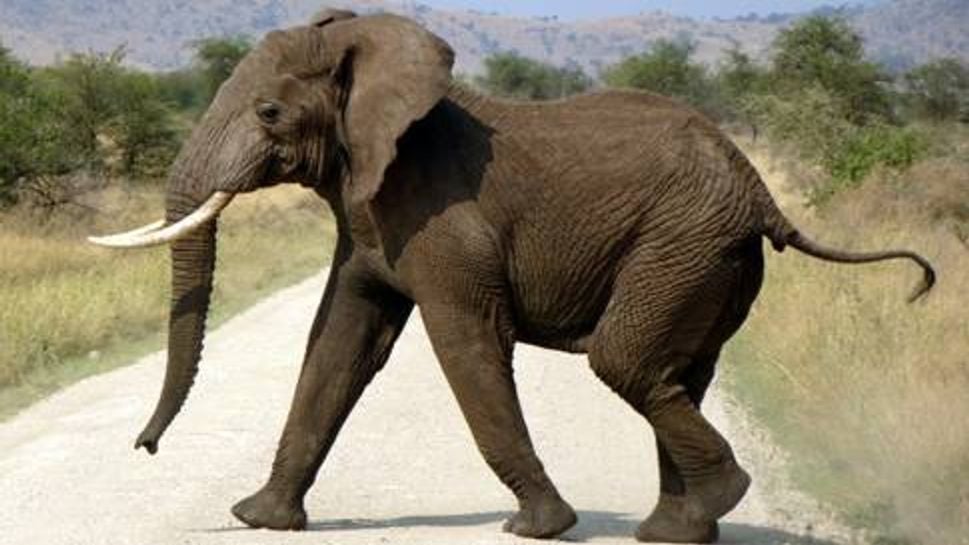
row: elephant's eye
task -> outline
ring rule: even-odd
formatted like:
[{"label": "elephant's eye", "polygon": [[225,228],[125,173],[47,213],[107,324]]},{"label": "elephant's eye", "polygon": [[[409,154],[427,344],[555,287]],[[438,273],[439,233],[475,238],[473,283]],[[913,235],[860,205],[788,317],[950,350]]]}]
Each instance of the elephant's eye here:
[{"label": "elephant's eye", "polygon": [[256,107],[256,112],[261,121],[268,125],[272,125],[279,121],[281,114],[281,110],[280,106],[272,102],[260,102]]}]

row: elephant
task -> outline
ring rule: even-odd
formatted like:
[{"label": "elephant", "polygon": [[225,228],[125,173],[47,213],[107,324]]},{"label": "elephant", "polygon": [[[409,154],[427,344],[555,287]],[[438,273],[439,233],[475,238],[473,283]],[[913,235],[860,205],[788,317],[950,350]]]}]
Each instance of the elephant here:
[{"label": "elephant", "polygon": [[789,246],[824,260],[854,264],[896,259],[913,260],[924,272],[913,299],[928,293],[936,277],[929,261],[911,251],[851,252],[825,247],[804,235],[782,214],[754,167],[717,125],[686,105],[660,95],[630,90],[598,90],[575,97],[541,103],[489,98],[452,80],[453,50],[444,40],[405,17],[326,10],[304,25],[269,32],[235,68],[175,159],[169,173],[164,220],[126,233],[92,238],[95,243],[122,249],[170,244],[172,281],[166,374],[157,407],[134,445],[155,454],[161,437],[186,400],[198,369],[213,279],[218,216],[234,196],[283,183],[301,184],[328,202],[338,233],[330,273],[311,331],[290,410],[266,484],[231,509],[249,527],[283,530],[303,530],[308,522],[303,500],[356,401],[385,363],[414,307],[418,309],[436,356],[484,460],[518,500],[518,511],[505,522],[504,531],[531,538],[554,538],[577,523],[575,511],[560,495],[536,454],[523,418],[512,373],[513,346],[519,342],[587,356],[594,374],[648,421],[655,433],[659,464],[660,500],[635,533],[642,542],[712,542],[718,539],[718,520],[740,503],[751,481],[726,440],[699,411],[722,346],[741,327],[762,285],[764,238],[779,252]]}]

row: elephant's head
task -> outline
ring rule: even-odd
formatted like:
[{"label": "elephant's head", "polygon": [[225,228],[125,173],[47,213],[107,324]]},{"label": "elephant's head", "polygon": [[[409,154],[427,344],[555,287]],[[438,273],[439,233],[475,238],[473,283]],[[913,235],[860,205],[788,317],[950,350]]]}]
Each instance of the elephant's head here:
[{"label": "elephant's head", "polygon": [[296,182],[315,188],[351,226],[342,235],[354,244],[373,245],[377,239],[368,203],[380,189],[385,170],[395,158],[397,140],[413,122],[425,116],[448,92],[453,53],[446,43],[406,19],[388,15],[356,17],[350,12],[324,11],[308,25],[271,33],[243,60],[222,87],[170,170],[165,220],[124,234],[91,239],[95,243],[113,247],[132,248],[171,243],[172,281],[167,370],[163,389],[154,414],[134,445],[155,453],[159,439],[184,403],[198,368],[214,271],[217,216],[235,195],[284,182]]}]

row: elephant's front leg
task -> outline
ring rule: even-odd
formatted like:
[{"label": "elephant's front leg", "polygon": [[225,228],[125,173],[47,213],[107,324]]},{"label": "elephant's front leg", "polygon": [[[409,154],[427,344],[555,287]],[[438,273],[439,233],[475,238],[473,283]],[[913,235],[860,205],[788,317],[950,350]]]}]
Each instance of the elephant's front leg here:
[{"label": "elephant's front leg", "polygon": [[235,505],[232,510],[235,516],[251,527],[290,530],[305,529],[306,521],[303,500],[342,425],[367,385],[383,366],[413,307],[411,302],[388,290],[373,286],[354,272],[350,265],[333,270],[311,332],[305,358],[286,425],[281,437],[269,480],[259,492]]},{"label": "elephant's front leg", "polygon": [[[504,530],[523,537],[546,538],[557,536],[575,524],[577,515],[561,497],[547,475],[533,448],[522,414],[512,374],[511,350],[513,343],[500,310],[475,309],[481,314],[461,310],[449,305],[422,305],[421,311],[435,351],[479,449],[486,461],[502,482],[512,490],[519,502],[520,511],[505,523]],[[482,307],[492,306],[485,302]]]}]

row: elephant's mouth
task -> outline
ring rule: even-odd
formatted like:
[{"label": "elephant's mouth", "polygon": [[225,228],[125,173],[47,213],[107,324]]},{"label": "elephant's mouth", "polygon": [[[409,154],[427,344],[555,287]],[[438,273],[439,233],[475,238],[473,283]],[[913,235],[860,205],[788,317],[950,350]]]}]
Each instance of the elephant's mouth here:
[{"label": "elephant's mouth", "polygon": [[99,237],[89,237],[89,241],[98,245],[115,248],[143,248],[167,244],[185,237],[193,232],[201,226],[213,220],[231,201],[235,197],[233,193],[218,191],[213,194],[200,206],[195,211],[173,224],[169,225],[163,220],[123,233]]}]

